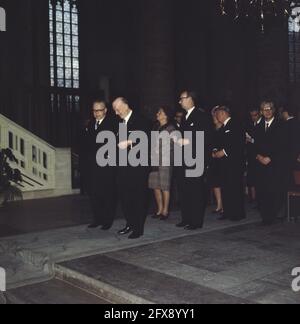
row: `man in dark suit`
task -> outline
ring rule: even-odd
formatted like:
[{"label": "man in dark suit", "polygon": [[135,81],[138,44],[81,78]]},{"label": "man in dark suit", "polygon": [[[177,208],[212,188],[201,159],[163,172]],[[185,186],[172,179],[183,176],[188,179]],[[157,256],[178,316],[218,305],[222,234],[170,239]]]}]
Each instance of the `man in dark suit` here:
[{"label": "man in dark suit", "polygon": [[[126,227],[118,232],[119,235],[125,235],[131,233],[128,239],[136,239],[144,235],[144,226],[147,214],[147,186],[148,168],[144,166],[133,167],[129,163],[128,166],[122,166],[118,165],[117,172],[117,181],[120,201],[123,213],[126,220]],[[113,103],[113,108],[117,116],[119,116],[123,123],[127,125],[127,138],[128,140],[130,134],[135,131],[140,131],[145,132],[148,136],[150,128],[146,120],[130,108],[128,101],[124,98],[117,98]],[[136,145],[132,141],[119,139],[118,148],[122,151],[126,150],[128,154],[134,147]]]},{"label": "man in dark suit", "polygon": [[[190,169],[194,169],[184,164],[183,162],[183,166],[177,170],[179,192],[181,208],[182,221],[175,226],[189,230],[195,230],[203,227],[205,213],[207,202],[207,195],[204,175],[196,177],[188,177],[186,172]],[[195,156],[196,150],[196,146],[200,144],[196,142],[196,136],[197,132],[204,132],[205,140],[205,156],[203,157],[206,161],[205,166],[207,166],[207,159],[210,149],[209,147],[211,138],[211,127],[206,113],[202,110],[196,107],[196,94],[190,91],[185,91],[181,94],[179,103],[186,112],[186,116],[184,116],[180,128],[183,138],[177,142],[181,147],[192,145],[193,156]],[[188,138],[185,138],[185,132],[190,132],[192,135],[192,144]]]},{"label": "man in dark suit", "polygon": [[94,100],[92,111],[94,117],[87,127],[86,130],[85,150],[86,154],[86,165],[89,169],[89,189],[88,191],[90,196],[94,219],[93,223],[89,225],[89,228],[95,228],[102,226],[102,230],[109,230],[113,223],[115,215],[115,207],[116,203],[115,198],[116,187],[115,174],[115,168],[110,166],[102,167],[98,166],[96,159],[97,151],[105,144],[97,144],[96,141],[97,137],[101,132],[108,131],[116,133],[117,129],[117,119],[113,116],[108,116],[108,110],[105,102],[101,100]]},{"label": "man in dark suit", "polygon": [[284,175],[286,174],[284,170],[284,131],[282,122],[275,116],[276,110],[273,102],[268,102],[266,101],[261,104],[261,109],[264,119],[258,127],[255,140],[255,145],[257,164],[257,177],[258,181],[257,186],[259,192],[260,202],[260,210],[263,221],[263,225],[272,225],[278,215],[280,210],[283,206],[284,196]]},{"label": "man in dark suit", "polygon": [[183,120],[185,116],[184,110],[180,109],[181,110],[177,110],[175,114],[174,121],[174,123],[177,131],[178,129],[180,132],[181,125]]},{"label": "man in dark suit", "polygon": [[229,108],[225,106],[219,106],[216,110],[216,117],[223,126],[221,130],[221,149],[213,152],[213,158],[221,160],[221,164],[222,178],[221,182],[222,186],[222,192],[224,212],[222,219],[228,219],[232,221],[239,221],[245,218],[246,216],[244,203],[245,193],[243,181],[243,176],[245,168],[245,159],[244,155],[245,139],[245,133],[240,124],[231,118],[231,113]]}]

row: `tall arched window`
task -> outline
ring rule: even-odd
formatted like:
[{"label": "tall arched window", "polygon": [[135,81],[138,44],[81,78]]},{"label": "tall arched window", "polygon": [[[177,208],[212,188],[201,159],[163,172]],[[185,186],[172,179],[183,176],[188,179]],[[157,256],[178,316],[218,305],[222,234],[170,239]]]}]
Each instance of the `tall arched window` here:
[{"label": "tall arched window", "polygon": [[289,20],[289,61],[290,81],[293,84],[300,83],[300,3],[293,2],[291,5],[292,7],[292,14]]},{"label": "tall arched window", "polygon": [[77,142],[76,135],[79,129],[81,108],[80,104],[79,63],[79,22],[78,0],[49,0],[49,32],[50,54],[50,91],[49,95],[50,101],[50,123],[51,141],[55,146],[64,147],[74,147]]},{"label": "tall arched window", "polygon": [[49,19],[50,41],[50,64],[51,86],[61,88],[68,88],[79,89],[79,44],[78,21],[78,15],[77,0],[49,0]]}]

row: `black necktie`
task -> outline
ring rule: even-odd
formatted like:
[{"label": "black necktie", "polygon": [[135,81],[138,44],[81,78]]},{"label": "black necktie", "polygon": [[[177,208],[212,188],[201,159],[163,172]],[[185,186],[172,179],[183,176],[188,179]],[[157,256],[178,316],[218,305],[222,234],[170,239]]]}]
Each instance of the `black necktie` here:
[{"label": "black necktie", "polygon": [[266,123],[266,127],[265,130],[267,133],[270,127],[270,124],[268,123]]}]

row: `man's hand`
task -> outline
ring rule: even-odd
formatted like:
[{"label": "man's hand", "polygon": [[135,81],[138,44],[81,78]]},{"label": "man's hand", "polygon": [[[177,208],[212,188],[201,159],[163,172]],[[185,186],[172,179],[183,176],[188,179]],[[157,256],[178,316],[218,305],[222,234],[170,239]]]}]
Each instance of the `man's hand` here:
[{"label": "man's hand", "polygon": [[269,157],[265,157],[261,155],[259,155],[258,154],[257,159],[261,164],[266,166],[270,164],[272,161]]},{"label": "man's hand", "polygon": [[222,150],[220,151],[214,152],[213,154],[213,158],[220,159],[226,156],[224,151]]},{"label": "man's hand", "polygon": [[123,141],[122,143],[121,141],[118,145],[119,149],[124,150],[128,148],[128,147],[133,145],[133,142],[131,141]]},{"label": "man's hand", "polygon": [[178,145],[182,147],[188,145],[190,145],[190,140],[188,139],[179,139],[177,142]]},{"label": "man's hand", "polygon": [[267,166],[268,165],[270,164],[272,160],[268,157],[266,157],[264,158],[262,163]]}]

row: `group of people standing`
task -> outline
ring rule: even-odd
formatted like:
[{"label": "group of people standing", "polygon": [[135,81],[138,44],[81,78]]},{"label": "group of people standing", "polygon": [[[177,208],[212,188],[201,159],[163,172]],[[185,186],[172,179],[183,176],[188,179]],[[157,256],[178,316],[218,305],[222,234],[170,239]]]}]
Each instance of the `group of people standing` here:
[{"label": "group of people standing", "polygon": [[[214,142],[217,146],[224,133],[234,148],[231,156],[235,162],[230,162],[230,155],[226,151],[226,157],[219,161],[213,160],[209,173],[210,182],[213,187],[218,207],[216,211],[223,215],[221,219],[233,217],[233,210],[228,213],[229,207],[225,205],[229,201],[227,194],[231,196],[232,206],[238,210],[240,215],[244,214],[245,187],[248,187],[248,194],[251,202],[255,202],[262,218],[262,225],[272,225],[284,212],[284,203],[289,189],[295,185],[294,171],[300,167],[300,122],[289,108],[276,109],[273,101],[262,101],[260,108],[253,108],[249,110],[249,117],[245,125],[236,123],[230,116],[229,109],[227,116],[230,122],[220,120],[217,116],[218,107],[214,108],[212,112],[215,127]],[[228,169],[225,164],[232,164]],[[240,194],[238,194],[237,188],[240,188]]]},{"label": "group of people standing", "polygon": [[[165,106],[158,107],[154,129],[141,114],[131,108],[126,98],[117,98],[112,105],[112,111],[109,110],[105,102],[101,100],[95,100],[92,109],[93,117],[85,129],[81,154],[83,176],[86,190],[90,197],[95,221],[88,227],[93,228],[101,226],[103,230],[109,230],[113,223],[118,201],[126,221],[126,226],[118,232],[119,236],[129,234],[129,239],[136,239],[144,235],[144,227],[148,209],[148,190],[153,189],[158,211],[151,217],[162,220],[168,220],[172,185],[176,187],[179,197],[182,220],[175,226],[190,231],[202,228],[207,204],[209,187],[213,188],[218,205],[215,213],[220,213],[220,219],[239,221],[246,217],[245,206],[245,184],[244,179],[246,164],[248,168],[249,185],[257,199],[263,220],[263,224],[268,225],[273,223],[281,206],[288,183],[285,179],[290,176],[293,164],[300,153],[299,145],[294,144],[300,132],[295,118],[294,132],[290,132],[291,127],[285,126],[275,116],[275,108],[273,102],[263,102],[260,110],[252,110],[253,122],[247,129],[232,117],[229,107],[220,105],[213,109],[211,118],[207,112],[196,106],[196,94],[190,91],[185,91],[180,94],[179,103],[182,109],[174,115],[171,109]],[[136,144],[129,140],[121,141],[118,132],[120,123],[126,124],[128,137],[133,131],[141,131],[149,135],[152,130],[171,133],[178,131],[183,135],[180,139],[175,138],[165,147],[166,143],[158,142],[155,151],[159,158],[159,166],[111,166],[99,167],[96,161],[96,153],[104,144],[97,144],[96,139],[100,132],[109,131],[116,135],[118,149],[130,152]],[[184,163],[180,166],[166,165],[162,163],[164,152],[168,152],[172,158],[175,145],[189,146],[194,156],[197,149],[196,132],[204,132],[204,173],[197,177],[187,177],[185,172],[192,168]],[[192,141],[185,137],[186,132],[192,134]],[[258,120],[254,120],[254,112],[258,113]]]}]

